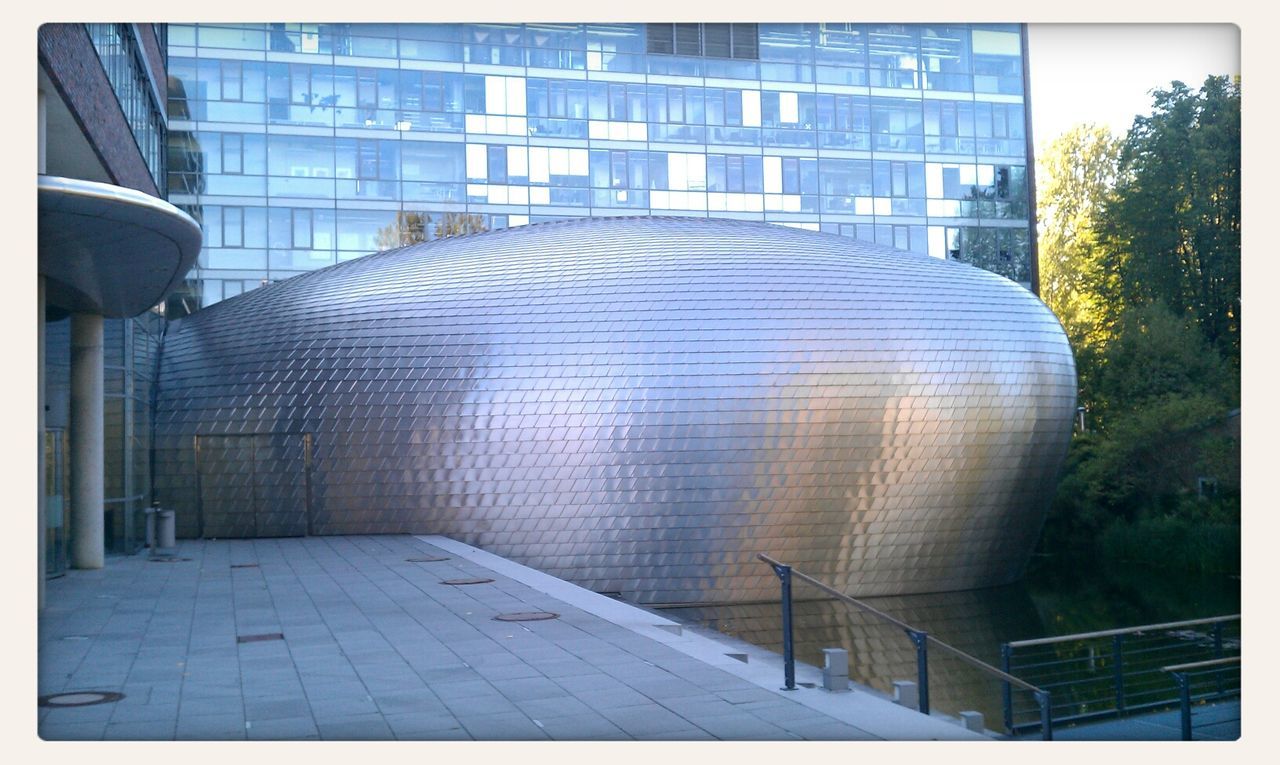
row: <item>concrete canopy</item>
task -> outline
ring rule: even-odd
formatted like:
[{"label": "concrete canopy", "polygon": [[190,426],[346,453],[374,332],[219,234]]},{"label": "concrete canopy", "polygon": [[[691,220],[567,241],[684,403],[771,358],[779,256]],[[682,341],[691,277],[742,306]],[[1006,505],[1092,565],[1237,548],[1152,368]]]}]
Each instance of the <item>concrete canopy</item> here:
[{"label": "concrete canopy", "polygon": [[198,256],[203,238],[198,224],[188,215],[167,202],[135,190],[109,184],[51,176],[40,176],[38,185],[39,201],[39,273],[47,279],[47,299],[49,306],[69,311],[94,313],[109,318],[133,317],[155,305],[179,284]]}]

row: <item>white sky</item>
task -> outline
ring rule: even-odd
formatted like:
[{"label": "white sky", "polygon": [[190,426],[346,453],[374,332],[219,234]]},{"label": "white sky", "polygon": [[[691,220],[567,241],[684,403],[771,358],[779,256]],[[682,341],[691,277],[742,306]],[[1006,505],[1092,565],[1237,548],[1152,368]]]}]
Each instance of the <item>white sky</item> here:
[{"label": "white sky", "polygon": [[1030,90],[1032,105],[1032,126],[1037,155],[1041,155],[1051,141],[1078,122],[1094,122],[1108,126],[1115,135],[1124,136],[1136,115],[1151,113],[1150,90],[1168,87],[1172,80],[1180,80],[1196,91],[1209,74],[1240,74],[1240,30],[1233,24],[1030,24],[1029,29]]}]

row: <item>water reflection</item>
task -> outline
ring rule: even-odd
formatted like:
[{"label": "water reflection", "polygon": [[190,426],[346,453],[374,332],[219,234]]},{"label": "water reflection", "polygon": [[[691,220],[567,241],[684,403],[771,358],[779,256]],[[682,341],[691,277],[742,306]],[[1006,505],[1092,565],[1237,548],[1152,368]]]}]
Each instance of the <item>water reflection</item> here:
[{"label": "water reflection", "polygon": [[[992,665],[1000,667],[1000,644],[1011,641],[1240,613],[1240,582],[1237,577],[1179,574],[1113,564],[1075,565],[1034,565],[1025,581],[1004,587],[970,591],[863,599],[870,605]],[[826,600],[797,601],[794,608],[797,660],[821,667],[823,647],[842,647],[850,652],[850,677],[860,683],[891,694],[893,680],[916,680],[915,647],[904,632],[839,602]],[[966,709],[983,712],[988,729],[1001,730],[1003,717],[1002,685],[984,672],[934,650],[929,658],[931,708],[953,715]],[[663,612],[673,619],[705,626],[775,652],[781,652],[781,611],[776,603],[674,608]],[[1022,707],[1033,705],[1029,694],[1015,690],[1015,704]]]},{"label": "water reflection", "polygon": [[[1025,586],[1019,584],[1006,587],[946,593],[870,598],[863,599],[870,605],[998,668],[1000,643],[1044,635],[1044,625]],[[822,666],[822,648],[843,647],[850,653],[850,676],[859,683],[891,694],[893,680],[916,680],[916,652],[913,644],[903,631],[838,601],[796,601],[793,613],[797,661]],[[935,650],[929,657],[930,700],[932,709],[952,714],[966,709],[983,712],[989,729],[1000,729],[1002,717],[1001,685],[988,674]],[[781,652],[781,610],[777,603],[672,608],[664,613],[674,619],[705,626],[775,652]]]}]

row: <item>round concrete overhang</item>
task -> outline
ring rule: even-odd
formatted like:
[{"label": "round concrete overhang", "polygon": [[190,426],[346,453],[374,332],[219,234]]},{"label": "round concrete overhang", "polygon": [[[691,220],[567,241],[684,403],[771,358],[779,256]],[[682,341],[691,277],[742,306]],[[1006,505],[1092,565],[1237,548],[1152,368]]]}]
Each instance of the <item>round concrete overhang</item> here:
[{"label": "round concrete overhang", "polygon": [[39,205],[38,253],[40,275],[46,277],[46,298],[50,308],[99,314],[110,319],[137,316],[163,300],[178,285],[196,261],[203,241],[199,224],[188,215],[167,202],[135,190],[109,184],[52,176],[40,176],[38,183]]}]

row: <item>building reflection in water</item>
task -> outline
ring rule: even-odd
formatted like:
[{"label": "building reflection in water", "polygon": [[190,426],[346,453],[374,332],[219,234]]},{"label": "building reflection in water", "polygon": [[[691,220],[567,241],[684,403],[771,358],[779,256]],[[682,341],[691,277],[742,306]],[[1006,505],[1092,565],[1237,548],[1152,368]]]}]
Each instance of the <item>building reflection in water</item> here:
[{"label": "building reflection in water", "polygon": [[[1045,635],[1044,625],[1024,584],[997,588],[905,596],[866,598],[864,602],[998,668],[1000,643]],[[793,605],[794,637],[797,661],[822,666],[822,648],[843,647],[849,652],[850,675],[855,682],[891,694],[894,680],[917,680],[915,646],[903,631],[843,603],[831,600],[798,601]],[[936,650],[928,655],[931,709],[953,715],[965,709],[983,712],[988,729],[1002,730],[1001,684],[993,676]],[[781,611],[778,602],[670,608],[663,614],[688,624],[698,624],[781,654]]]}]

